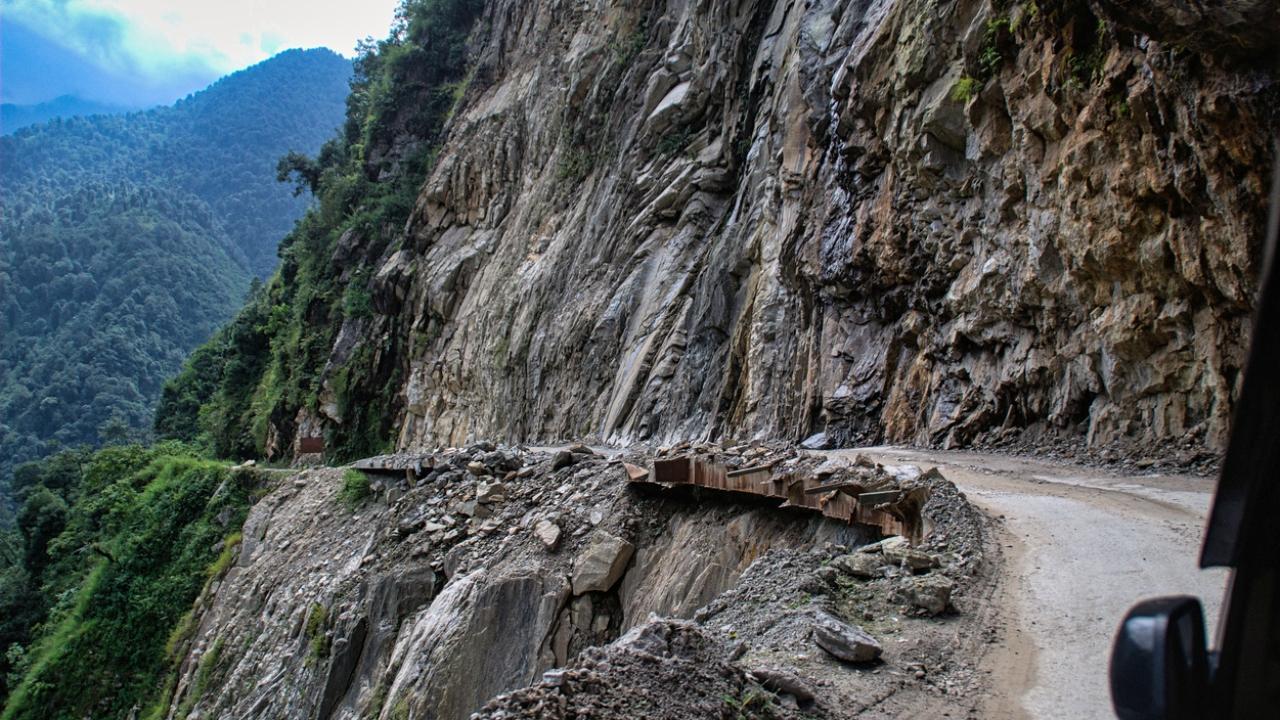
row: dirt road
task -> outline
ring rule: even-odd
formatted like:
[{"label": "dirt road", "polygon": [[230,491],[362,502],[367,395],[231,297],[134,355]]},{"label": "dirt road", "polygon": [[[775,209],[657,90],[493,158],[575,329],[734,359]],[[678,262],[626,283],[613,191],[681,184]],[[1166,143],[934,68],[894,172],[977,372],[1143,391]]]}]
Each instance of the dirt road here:
[{"label": "dirt road", "polygon": [[989,454],[873,448],[838,452],[865,452],[884,464],[935,465],[994,520],[1007,567],[994,599],[1001,619],[1001,640],[983,661],[997,691],[981,713],[984,718],[1088,719],[1112,718],[1106,672],[1113,633],[1128,608],[1138,599],[1155,595],[1184,593],[1199,596],[1206,607],[1208,628],[1214,628],[1227,575],[1222,571],[1200,571],[1197,566],[1201,536],[1214,485],[1213,479],[1168,475],[1122,476],[1095,469]]}]

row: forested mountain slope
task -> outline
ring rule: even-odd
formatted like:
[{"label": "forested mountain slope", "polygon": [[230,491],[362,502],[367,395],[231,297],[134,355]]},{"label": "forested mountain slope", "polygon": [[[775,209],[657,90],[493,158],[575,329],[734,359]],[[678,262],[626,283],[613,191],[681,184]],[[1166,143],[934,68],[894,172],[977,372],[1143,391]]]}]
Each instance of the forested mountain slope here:
[{"label": "forested mountain slope", "polygon": [[351,69],[349,61],[326,49],[286,51],[267,61],[228,76],[170,107],[123,115],[68,118],[25,129],[0,141],[0,178],[6,195],[90,181],[127,181],[137,184],[157,183],[191,193],[209,205],[233,241],[249,259],[251,272],[265,278],[275,268],[275,247],[307,204],[275,181],[276,161],[290,151],[315,152],[341,122]]},{"label": "forested mountain slope", "polygon": [[[181,657],[196,627],[185,613],[206,582],[215,583],[234,561],[245,507],[257,495],[249,477],[198,458],[204,449],[164,442],[149,448],[117,444],[144,413],[158,382],[178,368],[182,351],[193,346],[243,301],[250,274],[225,220],[189,191],[161,192],[155,184],[96,181],[59,194],[56,182],[27,171],[28,188],[4,219],[20,242],[6,242],[0,261],[22,295],[5,305],[6,334],[24,342],[5,345],[6,425],[27,431],[6,433],[4,451],[20,456],[25,442],[41,433],[93,435],[103,420],[124,413],[126,422],[103,428],[111,445],[96,452],[77,447],[19,467],[12,480],[19,500],[15,531],[0,531],[0,718],[138,717],[165,717]],[[307,187],[326,190],[325,200],[281,244],[282,270],[267,288],[253,292],[239,320],[192,355],[183,380],[168,387],[163,435],[193,437],[200,433],[199,405],[215,387],[233,397],[254,392],[263,360],[310,346],[323,352],[323,333],[270,345],[262,337],[308,329],[307,307],[316,323],[329,312],[370,313],[367,296],[342,292],[335,265],[316,253],[347,227],[373,228],[403,225],[425,173],[431,140],[455,101],[455,89],[441,84],[462,79],[464,42],[480,2],[407,2],[398,30],[360,59],[342,132],[312,160],[295,153],[290,161]],[[161,163],[107,148],[97,165],[148,178]],[[233,98],[234,77],[179,105],[181,112]],[[74,152],[32,144],[29,156],[56,166]],[[410,144],[405,128],[419,128],[428,135]],[[280,298],[283,277],[294,289],[291,298]],[[268,159],[274,184],[280,151]],[[365,165],[364,146],[383,160]],[[196,182],[201,174],[194,169],[182,182]],[[109,135],[110,125],[90,128]],[[435,42],[425,48],[428,27]]]},{"label": "forested mountain slope", "polygon": [[128,109],[69,95],[65,95],[42,103],[31,105],[21,105],[10,103],[0,104],[0,135],[13,133],[22,128],[46,122],[53,119],[100,114],[117,114],[127,112]]},{"label": "forested mountain slope", "polygon": [[276,246],[309,202],[276,180],[276,161],[290,151],[315,152],[341,121],[351,62],[327,50],[293,50],[226,78],[170,107],[125,115],[70,118],[24,129],[0,140],[0,426],[0,484],[14,465],[54,449],[147,430],[162,381],[179,367],[184,357],[243,303],[252,277],[269,275],[276,261]]}]

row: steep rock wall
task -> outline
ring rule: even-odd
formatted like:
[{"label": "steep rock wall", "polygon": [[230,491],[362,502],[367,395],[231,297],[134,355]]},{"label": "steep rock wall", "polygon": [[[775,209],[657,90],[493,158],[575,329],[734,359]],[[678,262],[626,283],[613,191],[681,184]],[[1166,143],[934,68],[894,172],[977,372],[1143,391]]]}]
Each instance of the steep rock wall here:
[{"label": "steep rock wall", "polygon": [[[330,366],[341,366],[362,342],[394,350],[403,375],[400,447],[456,444],[475,437],[517,440],[586,437],[617,441],[756,436],[799,438],[824,429],[836,443],[863,440],[955,444],[995,440],[1024,430],[1087,437],[1091,443],[1192,441],[1211,448],[1221,445],[1242,365],[1276,114],[1275,59],[1255,28],[1276,26],[1276,14],[1255,2],[1223,3],[1235,16],[1214,32],[1233,39],[1233,51],[1212,57],[1186,39],[1189,20],[1176,4],[891,0],[584,2],[494,0],[473,35],[473,77],[401,242],[375,259],[371,288],[378,315],[342,328]],[[322,391],[322,415],[303,415],[301,426],[344,421]]]}]

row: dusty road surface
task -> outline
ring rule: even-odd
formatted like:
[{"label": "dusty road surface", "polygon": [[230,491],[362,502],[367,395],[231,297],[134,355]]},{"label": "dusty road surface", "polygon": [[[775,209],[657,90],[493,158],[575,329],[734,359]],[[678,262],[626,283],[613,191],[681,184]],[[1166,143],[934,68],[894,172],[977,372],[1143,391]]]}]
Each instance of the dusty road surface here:
[{"label": "dusty road surface", "polygon": [[1106,679],[1112,634],[1128,608],[1141,597],[1182,593],[1196,595],[1205,603],[1209,630],[1215,629],[1226,572],[1198,570],[1199,545],[1214,486],[1213,479],[1169,475],[1121,476],[1101,470],[999,455],[879,447],[832,452],[868,454],[880,463],[936,466],[992,518],[1007,567],[995,591],[1000,640],[981,662],[996,690],[983,710],[983,718],[1092,719],[1113,718]]}]

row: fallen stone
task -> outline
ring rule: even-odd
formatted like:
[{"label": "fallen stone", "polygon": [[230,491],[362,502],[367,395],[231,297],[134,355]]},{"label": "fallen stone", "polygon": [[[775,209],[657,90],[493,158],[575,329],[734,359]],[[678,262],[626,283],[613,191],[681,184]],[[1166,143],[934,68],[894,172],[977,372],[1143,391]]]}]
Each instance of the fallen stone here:
[{"label": "fallen stone", "polygon": [[499,451],[495,451],[484,454],[480,459],[491,472],[495,469],[502,472],[514,470],[520,466],[520,459],[514,454],[507,452]]},{"label": "fallen stone", "polygon": [[574,564],[574,572],[571,583],[574,596],[593,591],[607,591],[619,580],[634,551],[634,547],[631,543],[603,532],[598,532],[592,538],[589,545],[576,560]]},{"label": "fallen stone", "polygon": [[465,516],[481,519],[490,517],[492,512],[487,506],[474,501],[462,502],[458,507],[458,513]]},{"label": "fallen stone", "polygon": [[881,570],[883,563],[883,559],[875,554],[863,553],[851,553],[838,557],[832,561],[831,565],[844,573],[860,579],[871,579],[884,576]]},{"label": "fallen stone", "polygon": [[697,656],[704,642],[699,640],[704,637],[701,630],[692,622],[672,619],[661,619],[651,614],[645,624],[634,627],[614,643],[615,647],[627,651],[656,658],[692,659]]},{"label": "fallen stone", "polygon": [[848,463],[842,459],[836,458],[828,458],[812,472],[817,478],[826,478],[849,467]]},{"label": "fallen stone", "polygon": [[500,482],[480,482],[477,487],[477,493],[476,500],[480,503],[492,503],[501,501],[505,499],[506,491],[506,486]]},{"label": "fallen stone", "polygon": [[570,466],[577,462],[578,458],[571,452],[567,450],[560,450],[553,455],[551,463],[552,470],[558,470]]},{"label": "fallen stone", "polygon": [[472,461],[467,463],[466,468],[472,474],[476,476],[482,476],[490,474],[488,468],[484,463],[478,461]]},{"label": "fallen stone", "polygon": [[635,481],[641,480],[645,478],[649,475],[649,471],[633,464],[624,462],[623,466],[630,480]]},{"label": "fallen stone", "polygon": [[949,607],[951,597],[954,587],[954,582],[948,577],[938,574],[932,574],[925,576],[912,578],[903,590],[904,599],[911,605],[924,611],[931,616],[937,615],[945,611]]},{"label": "fallen stone", "polygon": [[769,667],[753,668],[749,671],[752,677],[766,689],[775,693],[785,693],[794,697],[802,707],[815,701],[815,693],[807,683],[796,675],[781,669]]},{"label": "fallen stone", "polygon": [[423,516],[416,516],[402,520],[398,523],[397,530],[398,535],[403,538],[411,535],[418,531],[423,529],[427,519]]},{"label": "fallen stone", "polygon": [[801,447],[812,450],[830,449],[831,445],[828,435],[824,431],[810,436],[801,443]]},{"label": "fallen stone", "polygon": [[568,448],[568,451],[573,454],[578,454],[592,456],[596,456],[595,451],[583,444],[576,444]]},{"label": "fallen stone", "polygon": [[913,548],[905,538],[897,537],[887,539],[881,543],[881,551],[887,561],[893,564],[906,567],[915,572],[932,569],[938,566],[938,560],[933,556],[923,551]]},{"label": "fallen stone", "polygon": [[547,550],[554,550],[558,547],[561,537],[561,528],[555,523],[549,520],[540,520],[535,525],[533,531],[534,534]]},{"label": "fallen stone", "polygon": [[863,663],[877,660],[882,653],[882,648],[878,641],[859,627],[844,622],[824,611],[814,611],[813,634],[816,644],[834,657],[843,661],[853,663]]}]

